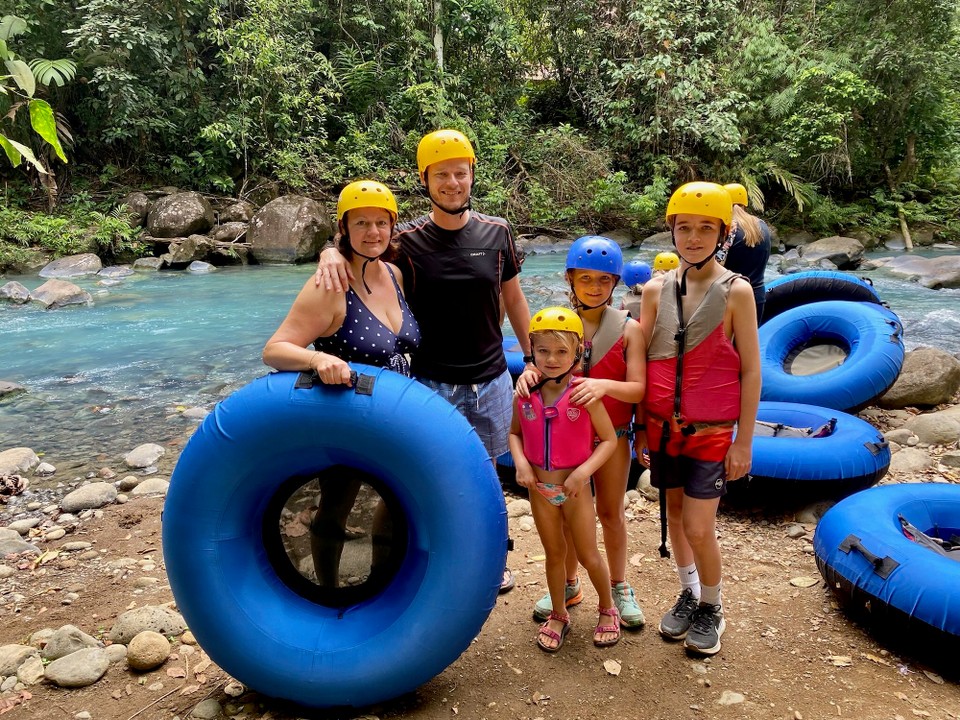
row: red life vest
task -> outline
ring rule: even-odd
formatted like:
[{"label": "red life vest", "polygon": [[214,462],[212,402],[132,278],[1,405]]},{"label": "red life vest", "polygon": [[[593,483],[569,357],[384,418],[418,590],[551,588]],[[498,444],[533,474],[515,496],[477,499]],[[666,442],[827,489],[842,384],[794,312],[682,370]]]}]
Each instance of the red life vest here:
[{"label": "red life vest", "polygon": [[544,406],[541,392],[535,392],[528,398],[518,397],[516,401],[525,457],[535,466],[549,471],[576,468],[590,457],[594,448],[594,431],[589,413],[584,407],[575,405],[569,401],[570,389],[569,385],[554,405]]}]

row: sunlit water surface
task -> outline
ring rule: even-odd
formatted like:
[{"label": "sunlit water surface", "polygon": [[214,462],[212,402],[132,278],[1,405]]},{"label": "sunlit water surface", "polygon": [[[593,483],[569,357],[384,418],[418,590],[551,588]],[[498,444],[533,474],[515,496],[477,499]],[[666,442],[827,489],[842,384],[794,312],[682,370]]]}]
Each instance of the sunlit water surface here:
[{"label": "sunlit water surface", "polygon": [[[92,276],[73,280],[94,296],[94,306],[45,311],[33,306],[0,305],[0,379],[25,385],[29,392],[0,402],[0,450],[28,445],[52,463],[113,464],[133,447],[145,442],[163,443],[187,435],[197,422],[181,416],[184,408],[210,407],[224,395],[268,371],[260,360],[261,347],[283,318],[296,294],[311,272],[311,266],[256,266],[222,269],[208,275],[173,272],[138,274],[112,286],[100,286]],[[856,273],[871,279],[880,295],[904,321],[906,346],[931,345],[960,354],[960,290],[929,290],[879,271]],[[559,253],[529,255],[521,282],[532,309],[567,302],[562,273],[565,249]],[[44,279],[35,276],[6,276],[34,290]],[[628,252],[628,259],[635,257],[651,262],[656,250]],[[777,276],[772,264],[767,279]]]}]

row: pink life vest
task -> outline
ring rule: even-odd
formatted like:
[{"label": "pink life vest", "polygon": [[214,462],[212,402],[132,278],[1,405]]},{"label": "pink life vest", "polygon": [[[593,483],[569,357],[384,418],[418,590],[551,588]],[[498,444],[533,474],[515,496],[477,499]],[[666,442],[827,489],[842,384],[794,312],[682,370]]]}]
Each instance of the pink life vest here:
[{"label": "pink life vest", "polygon": [[535,466],[548,471],[576,468],[590,457],[594,448],[594,431],[589,413],[586,408],[572,404],[569,399],[571,389],[569,385],[554,405],[544,407],[541,392],[535,392],[528,398],[517,397],[518,414],[525,457]]}]

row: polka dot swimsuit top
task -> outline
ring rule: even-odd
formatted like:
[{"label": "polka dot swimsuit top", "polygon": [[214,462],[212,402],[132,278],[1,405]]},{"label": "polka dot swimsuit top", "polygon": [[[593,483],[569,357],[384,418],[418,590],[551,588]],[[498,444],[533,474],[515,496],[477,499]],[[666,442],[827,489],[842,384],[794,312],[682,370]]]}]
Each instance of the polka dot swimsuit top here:
[{"label": "polka dot swimsuit top", "polygon": [[375,316],[360,299],[352,288],[348,288],[346,295],[346,313],[342,325],[333,335],[315,339],[314,346],[316,350],[334,355],[348,362],[360,362],[389,369],[404,375],[410,376],[409,364],[404,354],[414,351],[420,343],[420,332],[419,327],[402,294],[393,273],[388,271],[395,287],[402,312],[402,323],[399,333],[395,333]]}]

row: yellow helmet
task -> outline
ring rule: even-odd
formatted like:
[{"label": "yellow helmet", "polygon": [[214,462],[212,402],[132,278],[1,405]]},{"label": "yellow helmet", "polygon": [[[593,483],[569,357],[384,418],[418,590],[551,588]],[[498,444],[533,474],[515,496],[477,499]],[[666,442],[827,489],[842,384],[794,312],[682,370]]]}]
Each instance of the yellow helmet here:
[{"label": "yellow helmet", "polygon": [[576,333],[581,341],[584,334],[582,321],[574,310],[562,307],[548,307],[536,313],[531,319],[529,333],[545,331],[562,331]]},{"label": "yellow helmet", "polygon": [[678,255],[672,252],[662,252],[657,254],[654,260],[653,267],[654,271],[667,271],[679,267],[680,263]]},{"label": "yellow helmet", "polygon": [[367,207],[386,209],[391,215],[392,221],[396,223],[398,216],[398,210],[396,201],[391,191],[384,184],[370,180],[361,180],[349,184],[341,191],[337,205],[337,220],[340,221],[345,213],[350,210]]},{"label": "yellow helmet", "polygon": [[666,213],[667,222],[670,223],[672,218],[679,214],[700,215],[720,219],[728,228],[732,221],[732,202],[730,194],[723,186],[713,182],[695,181],[683,185],[674,192],[669,201]]},{"label": "yellow helmet", "polygon": [[430,133],[423,137],[418,145],[417,156],[418,171],[422,177],[425,170],[432,164],[451,159],[468,159],[472,168],[476,158],[474,150],[468,138],[461,132],[451,129],[442,129]]},{"label": "yellow helmet", "polygon": [[736,183],[725,184],[724,187],[731,196],[731,200],[734,205],[748,206],[748,197],[746,188],[742,184]]}]

